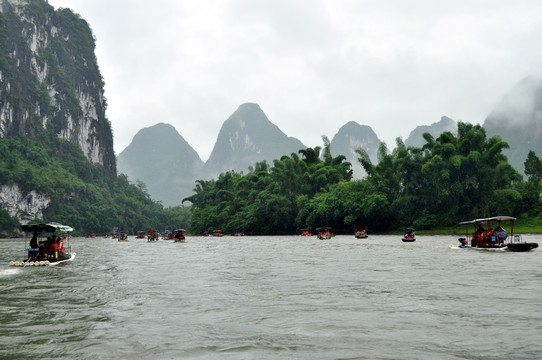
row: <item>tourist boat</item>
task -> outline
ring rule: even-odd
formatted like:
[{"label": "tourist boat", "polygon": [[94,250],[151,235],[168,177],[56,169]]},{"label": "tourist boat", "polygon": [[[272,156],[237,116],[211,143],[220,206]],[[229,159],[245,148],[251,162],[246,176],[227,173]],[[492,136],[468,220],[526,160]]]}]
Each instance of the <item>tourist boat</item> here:
[{"label": "tourist boat", "polygon": [[173,237],[175,242],[185,242],[185,236],[184,234],[186,230],[184,229],[177,229],[173,231]]},{"label": "tourist boat", "polygon": [[158,232],[154,230],[150,230],[147,237],[149,243],[150,242],[154,242],[158,241]]},{"label": "tourist boat", "polygon": [[301,236],[310,236],[308,237],[312,236],[311,229],[302,229],[301,232]]},{"label": "tourist boat", "polygon": [[331,232],[332,228],[330,227],[318,227],[320,228],[316,228],[317,236],[317,238],[322,240],[326,239],[330,239],[335,235]]},{"label": "tourist boat", "polygon": [[[23,267],[30,266],[52,266],[71,261],[75,258],[76,253],[71,251],[71,246],[69,243],[69,237],[65,237],[61,238],[58,234],[66,232],[73,231],[71,227],[57,223],[49,223],[45,224],[22,225],[21,228],[25,233],[33,233],[29,246],[27,249],[27,258],[22,261],[14,261],[10,262],[10,266],[19,266]],[[26,244],[26,235],[25,242]]]},{"label": "tourist boat", "polygon": [[174,232],[173,232],[170,230],[165,230],[162,236],[163,240],[170,240],[174,239]]},{"label": "tourist boat", "polygon": [[222,237],[223,235],[222,230],[214,230],[212,234],[212,236],[217,237]]},{"label": "tourist boat", "polygon": [[415,229],[413,228],[405,228],[404,235],[402,239],[403,242],[413,242],[416,240],[415,235]]},{"label": "tourist boat", "polygon": [[141,239],[145,238],[145,232],[143,231],[138,231],[136,237],[136,238],[140,238]]},{"label": "tourist boat", "polygon": [[[483,250],[500,251],[505,250],[519,252],[528,251],[538,247],[537,243],[524,241],[521,234],[514,234],[514,222],[516,218],[509,216],[497,216],[493,217],[476,219],[459,223],[466,226],[466,233],[465,237],[459,238],[460,245],[456,248],[467,248]],[[504,221],[510,224],[510,234],[500,226]],[[474,225],[474,232],[469,235],[469,225]]]},{"label": "tourist boat", "polygon": [[367,238],[368,236],[367,232],[366,227],[356,227],[355,234],[354,233],[355,238],[361,239],[359,238]]},{"label": "tourist boat", "polygon": [[119,234],[118,241],[121,242],[125,242],[129,241],[128,238],[127,233],[124,231],[120,231]]},{"label": "tourist boat", "polygon": [[95,238],[95,234],[91,233],[93,234],[86,234],[85,237],[88,238]]}]

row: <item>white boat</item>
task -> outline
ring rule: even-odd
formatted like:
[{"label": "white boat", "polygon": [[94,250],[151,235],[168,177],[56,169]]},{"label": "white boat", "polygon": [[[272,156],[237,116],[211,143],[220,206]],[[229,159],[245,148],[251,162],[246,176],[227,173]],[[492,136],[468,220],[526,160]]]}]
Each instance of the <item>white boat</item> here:
[{"label": "white boat", "polygon": [[[25,233],[32,233],[33,235],[28,246],[24,245],[27,250],[27,257],[21,261],[14,261],[10,262],[10,266],[17,266],[21,267],[32,266],[53,266],[72,261],[74,260],[76,253],[71,251],[71,246],[69,242],[70,236],[65,233],[73,231],[71,227],[57,223],[49,223],[45,224],[22,225],[21,228]],[[65,234],[63,237],[58,234]]]}]

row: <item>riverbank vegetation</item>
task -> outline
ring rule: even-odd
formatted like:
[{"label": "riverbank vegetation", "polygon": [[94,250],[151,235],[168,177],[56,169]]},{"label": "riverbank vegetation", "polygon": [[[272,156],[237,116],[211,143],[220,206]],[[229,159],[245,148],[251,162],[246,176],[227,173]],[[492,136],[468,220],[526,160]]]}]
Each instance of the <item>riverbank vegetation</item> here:
[{"label": "riverbank vegetation", "polygon": [[[435,139],[429,134],[424,135],[426,143],[420,148],[407,146],[398,138],[395,150],[389,152],[385,144],[380,145],[377,164],[373,164],[365,152],[358,149],[359,161],[368,175],[360,180],[353,180],[351,165],[342,155],[332,156],[328,139],[323,136],[324,146],[304,149],[275,160],[272,165],[265,162],[256,163],[247,173],[227,172],[212,180],[197,180],[193,195],[183,200],[192,205],[166,208],[150,198],[143,183],[131,184],[125,175],[111,177],[103,167],[89,162],[78,146],[60,139],[51,131],[43,131],[34,140],[21,136],[0,139],[0,185],[17,184],[24,194],[33,190],[52,199],[43,213],[44,220],[70,224],[80,234],[109,232],[116,229],[134,233],[139,230],[185,228],[191,233],[200,233],[220,229],[225,233],[268,234],[294,234],[303,229],[329,225],[337,233],[352,233],[355,226],[367,226],[370,234],[394,232],[408,226],[415,227],[421,233],[458,233],[457,223],[464,220],[497,215],[517,216],[516,232],[542,232],[542,206],[541,195],[542,161],[531,151],[525,162],[526,180],[510,165],[501,151],[509,146],[498,137],[487,138],[483,127],[459,122],[457,135],[447,132]],[[18,222],[4,210],[0,212],[0,230],[12,230]]]},{"label": "riverbank vegetation", "polygon": [[[43,131],[34,139],[22,136],[17,136],[0,139],[0,184],[5,185],[17,184],[24,195],[33,190],[50,198],[50,204],[43,212],[43,218],[47,221],[53,221],[68,224],[76,229],[76,234],[109,232],[115,229],[127,231],[132,234],[139,230],[158,229],[189,226],[190,209],[181,207],[165,208],[158,202],[152,200],[146,191],[144,183],[131,184],[126,176],[122,174],[112,178],[101,165],[90,163],[77,145],[58,138],[52,131]],[[8,233],[13,232],[13,226],[16,220],[3,210],[0,214],[0,229]]]},{"label": "riverbank vegetation", "polygon": [[[351,166],[342,155],[335,157],[331,156],[328,139],[324,137],[324,147],[309,148],[274,161],[273,167],[264,162],[259,163],[246,174],[231,172],[223,173],[215,180],[197,182],[195,194],[185,199],[193,204],[190,231],[197,233],[219,228],[226,232],[242,232],[256,234],[291,234],[303,228],[315,228],[319,226],[332,226],[337,233],[351,233],[355,226],[367,226],[370,232],[387,232],[410,226],[420,229],[443,229],[454,226],[462,220],[503,214],[529,219],[539,218],[541,211],[540,161],[533,152],[526,163],[527,181],[510,165],[501,151],[509,146],[498,137],[487,138],[484,127],[459,122],[457,136],[447,131],[435,139],[429,134],[423,134],[426,142],[421,148],[408,147],[398,138],[396,148],[390,153],[384,143],[380,145],[377,164],[373,164],[363,150],[358,150],[359,160],[368,176],[361,180],[352,180]],[[536,230],[536,222],[524,220],[524,229]]]}]

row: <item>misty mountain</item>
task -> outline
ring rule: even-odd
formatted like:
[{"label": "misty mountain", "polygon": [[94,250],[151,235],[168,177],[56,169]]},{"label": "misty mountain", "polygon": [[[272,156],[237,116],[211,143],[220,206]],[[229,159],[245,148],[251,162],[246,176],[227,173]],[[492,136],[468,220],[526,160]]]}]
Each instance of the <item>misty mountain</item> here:
[{"label": "misty mountain", "polygon": [[371,127],[365,125],[361,125],[354,121],[350,121],[341,127],[338,132],[333,138],[330,143],[331,152],[333,156],[344,155],[351,164],[354,174],[354,178],[360,178],[365,176],[365,172],[358,160],[359,155],[354,151],[359,148],[360,148],[366,151],[373,163],[376,163],[377,157],[377,153],[380,143],[380,141]]},{"label": "misty mountain", "polygon": [[195,185],[195,180],[205,176],[204,169],[204,164],[196,152],[177,131],[172,125],[161,123],[141,130],[134,137],[129,146],[118,155],[117,162],[118,171],[127,175],[131,181],[140,180],[145,184],[149,193],[153,199],[161,201],[165,206],[179,205],[184,197],[190,196]]},{"label": "misty mountain", "polygon": [[285,135],[279,128],[270,121],[258,105],[253,103],[244,103],[223,123],[212,152],[206,164],[207,170],[215,175],[231,170],[247,172],[248,167],[264,160],[271,164],[274,159],[279,159],[283,155],[289,155],[302,149],[306,148],[298,139]]},{"label": "misty mountain", "polygon": [[413,130],[411,132],[405,142],[406,147],[411,146],[421,148],[426,142],[423,136],[424,133],[430,133],[435,139],[443,133],[448,131],[454,134],[457,134],[457,122],[445,116],[443,116],[439,122],[432,123],[431,125],[426,125],[418,126]]},{"label": "misty mountain", "polygon": [[503,153],[507,156],[510,163],[518,171],[523,174],[524,170],[523,164],[527,157],[529,151],[534,150],[538,157],[542,156],[542,78],[532,76],[524,79],[514,86],[503,98],[500,102],[485,120],[483,125],[487,132],[488,136],[498,135],[510,145],[510,149],[506,149]]}]

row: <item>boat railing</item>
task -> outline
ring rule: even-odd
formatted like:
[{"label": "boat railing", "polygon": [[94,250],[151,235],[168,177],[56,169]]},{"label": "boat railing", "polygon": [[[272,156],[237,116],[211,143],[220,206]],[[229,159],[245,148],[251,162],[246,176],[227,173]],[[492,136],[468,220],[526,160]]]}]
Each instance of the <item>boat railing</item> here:
[{"label": "boat railing", "polygon": [[522,235],[520,234],[514,234],[510,237],[509,242],[510,243],[521,243],[523,242]]}]

